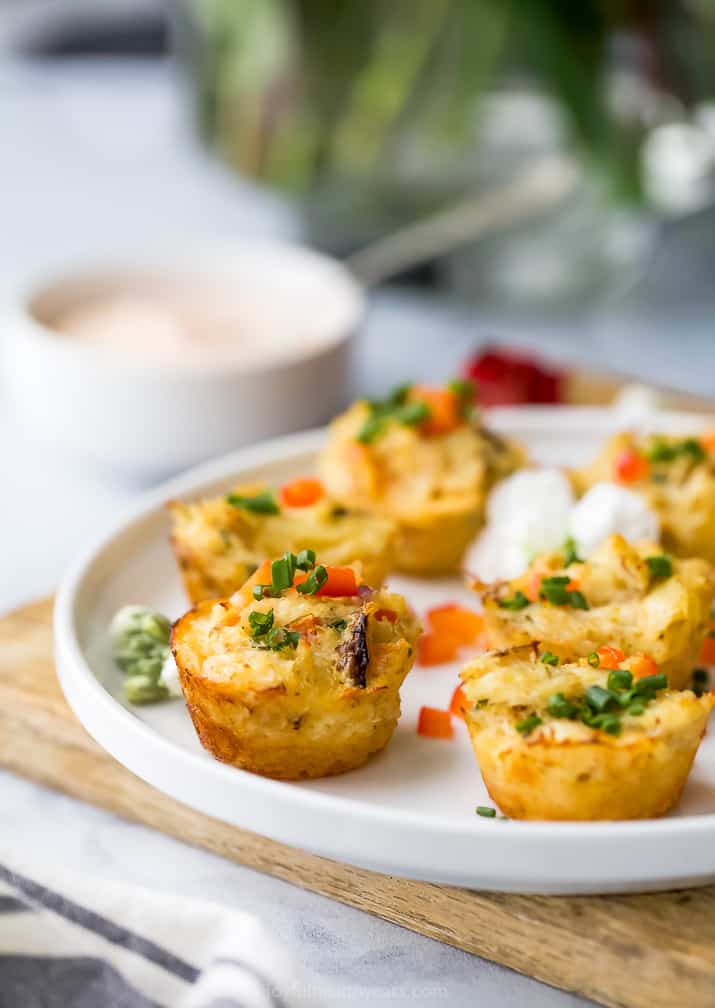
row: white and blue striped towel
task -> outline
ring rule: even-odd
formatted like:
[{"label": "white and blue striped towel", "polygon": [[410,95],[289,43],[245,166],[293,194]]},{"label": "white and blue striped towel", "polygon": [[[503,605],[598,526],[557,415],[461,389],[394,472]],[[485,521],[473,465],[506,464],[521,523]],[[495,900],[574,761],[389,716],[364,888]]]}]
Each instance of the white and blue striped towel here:
[{"label": "white and blue striped towel", "polygon": [[255,917],[214,904],[175,898],[169,895],[68,873],[61,867],[39,866],[0,851],[0,1008],[276,1008],[310,1008],[317,1004],[294,963]]}]

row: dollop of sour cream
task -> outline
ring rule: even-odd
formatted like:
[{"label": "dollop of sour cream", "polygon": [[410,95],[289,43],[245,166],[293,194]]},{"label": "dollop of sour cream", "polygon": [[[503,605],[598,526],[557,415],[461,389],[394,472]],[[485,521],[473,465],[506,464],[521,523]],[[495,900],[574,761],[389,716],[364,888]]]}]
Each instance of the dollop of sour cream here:
[{"label": "dollop of sour cream", "polygon": [[648,540],[658,540],[660,533],[659,521],[655,513],[649,509],[642,498],[634,492],[609,482],[601,482],[593,486],[572,508],[569,520],[569,531],[576,543],[580,555],[587,556],[610,535],[617,532],[629,541]]},{"label": "dollop of sour cream", "polygon": [[520,471],[499,484],[491,494],[488,502],[486,527],[469,550],[465,560],[467,571],[486,581],[514,578],[523,573],[536,555],[559,549],[569,536],[574,538],[580,556],[588,557],[610,534],[619,533],[632,542],[641,539],[658,540],[660,531],[657,517],[647,506],[640,496],[618,485],[604,482],[595,485],[577,502],[568,478],[558,469],[545,468]]},{"label": "dollop of sour cream", "polygon": [[179,675],[179,671],[174,658],[170,653],[165,660],[159,678],[160,683],[166,687],[171,697],[178,698],[183,696]]}]

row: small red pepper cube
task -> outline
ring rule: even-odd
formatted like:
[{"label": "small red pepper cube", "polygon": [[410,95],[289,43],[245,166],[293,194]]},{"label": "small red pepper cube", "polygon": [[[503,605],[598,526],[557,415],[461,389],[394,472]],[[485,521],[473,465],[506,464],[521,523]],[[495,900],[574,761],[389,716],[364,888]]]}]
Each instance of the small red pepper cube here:
[{"label": "small red pepper cube", "polygon": [[448,711],[424,706],[420,709],[417,729],[418,734],[433,738],[449,739],[453,737],[453,729],[450,712]]},{"label": "small red pepper cube", "polygon": [[616,458],[614,464],[614,475],[618,482],[626,484],[634,483],[643,479],[647,476],[649,469],[648,461],[639,453],[631,449],[627,449]]}]

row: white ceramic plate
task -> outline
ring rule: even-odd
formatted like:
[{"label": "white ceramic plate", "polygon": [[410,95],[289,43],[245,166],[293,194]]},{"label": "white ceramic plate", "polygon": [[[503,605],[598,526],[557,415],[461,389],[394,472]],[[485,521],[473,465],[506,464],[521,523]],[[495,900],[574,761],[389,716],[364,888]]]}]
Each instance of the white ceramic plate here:
[{"label": "white ceramic plate", "polygon": [[[162,506],[167,497],[222,493],[236,480],[265,480],[276,484],[311,470],[322,436],[319,431],[265,443],[211,463],[157,490],[75,564],[61,585],[56,608],[57,667],[65,693],[77,715],[97,741],[135,774],[185,804],[232,824],[321,855],[400,876],[490,890],[549,893],[604,893],[691,886],[715,882],[715,738],[705,738],[680,807],[667,818],[652,821],[580,824],[503,821],[475,816],[475,805],[490,804],[462,724],[451,742],[417,736],[416,719],[421,704],[446,707],[457,680],[457,667],[415,668],[403,685],[403,717],[389,746],[364,768],[341,776],[301,784],[276,782],[215,762],[199,745],[184,706],[179,701],[147,708],[128,708],[121,698],[121,677],[110,658],[107,626],[118,606],[135,601],[176,617],[187,607],[167,541],[167,519]],[[523,441],[535,459],[562,464],[590,458],[613,425],[613,417],[602,409],[528,408],[492,411],[492,426]],[[444,600],[475,601],[456,579],[427,582],[395,577],[389,584],[405,593],[419,611]],[[702,423],[696,418],[663,413],[656,422],[658,428],[687,432]]]}]

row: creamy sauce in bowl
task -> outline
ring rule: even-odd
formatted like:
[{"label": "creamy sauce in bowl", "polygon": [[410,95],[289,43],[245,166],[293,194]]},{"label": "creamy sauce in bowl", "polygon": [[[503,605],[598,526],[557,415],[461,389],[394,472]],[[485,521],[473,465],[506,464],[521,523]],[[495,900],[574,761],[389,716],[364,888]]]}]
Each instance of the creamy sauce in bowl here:
[{"label": "creamy sauce in bowl", "polygon": [[341,266],[302,250],[299,257],[250,255],[240,256],[233,262],[207,266],[126,268],[66,279],[44,289],[30,305],[32,315],[49,333],[87,349],[122,357],[134,364],[185,366],[227,362],[250,370],[291,358],[309,357],[339,342],[353,329],[362,311],[362,294]]}]

